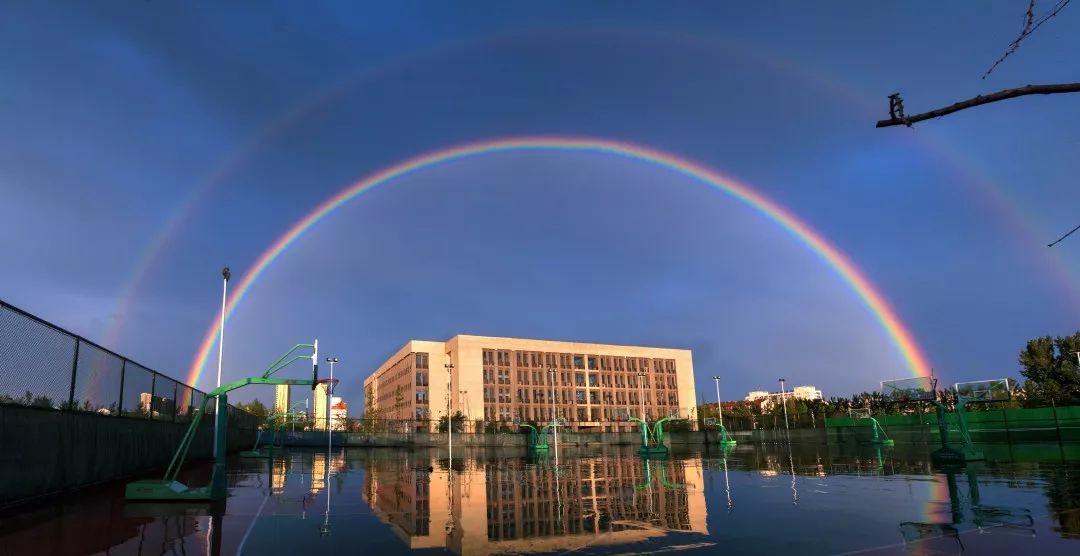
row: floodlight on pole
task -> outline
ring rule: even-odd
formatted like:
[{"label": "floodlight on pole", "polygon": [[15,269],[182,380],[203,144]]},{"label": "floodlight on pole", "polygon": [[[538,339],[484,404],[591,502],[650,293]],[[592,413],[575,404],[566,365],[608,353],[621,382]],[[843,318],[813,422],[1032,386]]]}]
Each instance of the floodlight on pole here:
[{"label": "floodlight on pole", "polygon": [[556,399],[555,394],[555,388],[556,370],[554,366],[549,366],[548,371],[551,383],[551,399],[552,403],[551,424],[553,435],[555,450],[555,454],[556,464],[558,464],[558,441],[556,417],[556,408],[555,403]]},{"label": "floodlight on pole", "polygon": [[[446,368],[448,381],[447,390],[447,415],[448,453],[448,460],[452,467],[452,415],[451,410],[452,406],[451,402],[452,398],[452,373],[454,366],[452,362],[448,362],[443,366]],[[447,354],[448,359],[451,354]]]},{"label": "floodlight on pole", "polygon": [[720,376],[714,376],[713,378],[715,382],[716,388],[717,399],[719,422],[720,426],[723,427],[723,422],[721,401],[719,391],[719,386]]},{"label": "floodlight on pole", "polygon": [[638,373],[639,381],[640,400],[642,421],[644,422],[646,419],[645,411],[644,390],[645,379],[648,377],[647,372],[642,371]]},{"label": "floodlight on pole", "polygon": [[785,378],[781,377],[779,381],[781,388],[781,398],[783,406],[783,410],[785,419],[785,430],[789,431],[788,415],[786,405]]},{"label": "floodlight on pole", "polygon": [[[231,277],[230,267],[226,266],[222,270],[223,282],[222,307],[219,334],[219,350],[217,366],[216,388],[220,388],[221,384],[224,330],[226,314],[227,286],[228,282]],[[226,432],[221,430],[218,424],[219,420],[215,418],[214,435],[214,445],[213,455],[215,460],[222,458],[226,455],[219,453],[219,437]],[[222,410],[221,396],[215,398],[215,415],[219,415]]]},{"label": "floodlight on pole", "polygon": [[332,437],[331,432],[332,428],[331,423],[331,414],[332,392],[334,364],[339,362],[338,357],[328,357],[324,360],[330,365],[330,376],[331,382],[327,384],[327,390],[326,394],[327,398],[326,421],[328,436],[328,455],[332,445]]}]

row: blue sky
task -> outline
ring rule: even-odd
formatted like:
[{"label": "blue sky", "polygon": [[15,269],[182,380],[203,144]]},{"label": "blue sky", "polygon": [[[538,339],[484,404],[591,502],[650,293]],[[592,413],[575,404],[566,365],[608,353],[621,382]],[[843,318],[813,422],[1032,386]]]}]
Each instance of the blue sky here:
[{"label": "blue sky", "polygon": [[[1019,31],[1025,3],[825,3],[625,2],[310,4],[264,2],[259,7],[161,2],[19,2],[6,5],[0,43],[0,191],[2,195],[0,297],[176,377],[183,376],[219,306],[219,268],[227,262],[238,276],[293,222],[352,181],[414,156],[465,142],[513,136],[555,134],[620,140],[666,151],[734,176],[788,208],[849,255],[893,305],[946,382],[1016,374],[1016,354],[1028,337],[1075,332],[1080,311],[1080,240],[1044,247],[1080,220],[1073,200],[1080,163],[1080,105],[1070,96],[1027,98],[967,111],[908,129],[875,129],[891,93],[901,91],[912,114],[987,91],[1030,83],[1075,81],[1071,59],[1080,13],[1065,9],[984,81],[979,78]],[[343,359],[341,393],[358,404],[363,376],[408,339],[440,339],[466,333],[694,348],[700,390],[713,397],[707,377],[721,373],[729,398],[774,385],[778,375],[842,396],[905,373],[902,362],[870,315],[830,269],[784,232],[730,198],[654,166],[592,154],[515,153],[483,157],[424,171],[355,200],[296,243],[251,291],[228,328],[225,378],[253,375],[291,344],[318,336],[325,351]],[[187,215],[144,274],[137,273],[143,256],[178,210]]]}]

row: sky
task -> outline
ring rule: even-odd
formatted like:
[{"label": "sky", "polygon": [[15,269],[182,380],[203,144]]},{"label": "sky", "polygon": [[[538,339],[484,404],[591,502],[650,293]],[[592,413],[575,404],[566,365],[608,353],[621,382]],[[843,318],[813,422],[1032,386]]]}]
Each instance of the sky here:
[{"label": "sky", "polygon": [[[331,195],[377,171],[430,152],[470,142],[545,134],[620,141],[668,153],[727,175],[785,207],[848,257],[896,311],[943,383],[1018,375],[1017,354],[1030,337],[1073,333],[1080,325],[1080,237],[1045,246],[1080,222],[1074,201],[1080,162],[1080,102],[1067,95],[1015,99],[903,128],[874,129],[891,93],[900,91],[911,114],[983,93],[1030,83],[1073,82],[1080,11],[1067,8],[985,79],[979,78],[1020,31],[1026,3],[836,2],[525,2],[261,3],[159,2],[10,2],[0,9],[0,203],[0,298],[173,377],[184,378],[220,308],[220,269],[227,263],[239,279],[281,234]],[[657,165],[598,153],[526,151],[484,155],[422,170],[355,198],[290,246],[260,277],[226,325],[224,379],[256,375],[290,346],[318,337],[322,353],[337,356],[340,395],[359,408],[363,378],[407,341],[477,334],[693,349],[698,392],[713,400],[712,375],[721,375],[726,400],[777,387],[776,378],[820,387],[826,395],[849,395],[912,374],[870,311],[829,266],[786,231],[731,197]],[[272,399],[272,392],[251,390],[233,399]],[[213,367],[197,386],[212,388]]]}]

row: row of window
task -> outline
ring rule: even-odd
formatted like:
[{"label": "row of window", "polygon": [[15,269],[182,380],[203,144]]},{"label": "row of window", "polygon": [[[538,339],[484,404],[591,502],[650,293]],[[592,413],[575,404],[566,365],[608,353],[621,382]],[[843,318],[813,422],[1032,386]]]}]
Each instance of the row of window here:
[{"label": "row of window", "polygon": [[[568,404],[572,401],[577,404],[587,404],[598,405],[602,403],[607,405],[624,404],[640,404],[642,399],[636,390],[608,392],[599,392],[595,390],[576,390],[572,393],[567,390],[559,390],[554,393],[556,403]],[[502,403],[507,404],[513,401],[526,404],[531,403],[539,404],[550,403],[549,391],[542,389],[516,388],[516,398],[514,389],[507,387],[483,387],[483,402],[488,403]],[[656,398],[659,404],[678,405],[678,400],[676,392],[656,392]],[[652,405],[653,392],[644,392],[644,400],[646,405]],[[416,399],[420,399],[419,392]]]},{"label": "row of window", "polygon": [[[634,388],[639,388],[639,377],[635,375],[623,375],[603,373],[576,373],[565,372],[549,373],[545,371],[531,371],[518,369],[514,375],[509,369],[486,368],[482,370],[484,384],[497,384],[508,385],[512,384],[512,378],[516,377],[516,384],[525,385],[551,385],[553,377],[557,378],[555,383],[565,386],[571,385],[571,379],[574,386],[583,387]],[[675,376],[655,376],[653,382],[655,389],[677,389],[677,381]],[[421,373],[417,373],[417,385],[421,385]],[[425,374],[423,380],[423,385],[427,384]]]},{"label": "row of window", "polygon": [[613,356],[604,356],[560,353],[562,354],[485,349],[482,353],[482,361],[484,366],[510,367],[512,362],[519,368],[551,368],[622,371],[633,372],[652,370],[659,373],[675,373],[675,363],[674,359],[655,359]]}]

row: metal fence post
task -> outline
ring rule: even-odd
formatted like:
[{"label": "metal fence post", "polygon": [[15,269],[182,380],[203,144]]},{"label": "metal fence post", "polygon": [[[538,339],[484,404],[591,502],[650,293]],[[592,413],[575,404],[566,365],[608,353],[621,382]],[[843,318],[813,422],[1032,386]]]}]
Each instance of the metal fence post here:
[{"label": "metal fence post", "polygon": [[174,382],[174,393],[173,398],[174,407],[172,415],[172,422],[175,423],[177,422],[177,412],[179,405],[177,397],[178,391],[178,383]]},{"label": "metal fence post", "polygon": [[80,337],[74,336],[75,344],[72,365],[68,404],[66,409],[70,411],[74,409],[74,397],[75,393],[77,369],[79,357],[80,345]]},{"label": "metal fence post", "polygon": [[126,365],[127,359],[122,359],[122,363],[120,381],[120,385],[118,402],[117,409],[117,415],[120,416],[122,415],[123,402],[124,386],[125,379]]}]

